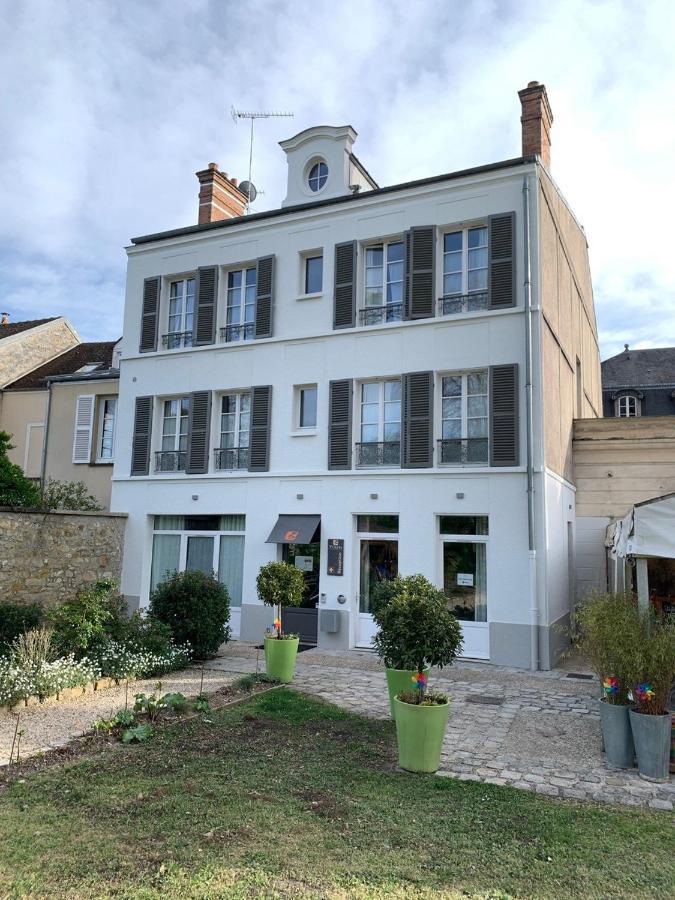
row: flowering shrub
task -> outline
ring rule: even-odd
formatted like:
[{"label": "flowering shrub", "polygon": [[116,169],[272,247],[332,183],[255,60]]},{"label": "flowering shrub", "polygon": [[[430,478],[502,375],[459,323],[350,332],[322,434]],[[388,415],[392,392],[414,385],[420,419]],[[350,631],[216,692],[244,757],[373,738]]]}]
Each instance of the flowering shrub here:
[{"label": "flowering shrub", "polygon": [[179,646],[171,643],[162,652],[153,652],[133,644],[125,644],[110,640],[97,651],[95,661],[103,676],[119,679],[126,678],[153,677],[189,665],[191,655],[189,645]]},{"label": "flowering shrub", "polygon": [[71,655],[52,661],[46,661],[36,664],[22,664],[16,657],[0,658],[0,705],[12,706],[27,697],[36,695],[42,698],[56,694],[65,689],[85,685],[100,678],[100,671],[95,663],[85,659],[78,661]]}]

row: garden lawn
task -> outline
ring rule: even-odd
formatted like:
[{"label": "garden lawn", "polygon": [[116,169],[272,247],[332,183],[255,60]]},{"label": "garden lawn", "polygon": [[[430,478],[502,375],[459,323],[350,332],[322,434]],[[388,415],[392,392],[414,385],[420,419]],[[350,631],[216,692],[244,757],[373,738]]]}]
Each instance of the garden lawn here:
[{"label": "garden lawn", "polygon": [[662,814],[553,801],[510,788],[400,773],[395,769],[395,737],[391,723],[366,720],[286,689],[276,689],[238,705],[160,729],[147,745],[105,747],[75,761],[11,776],[0,790],[0,896],[99,897],[341,897],[374,898],[459,897],[462,891],[482,897],[598,898],[675,896],[672,817]]}]

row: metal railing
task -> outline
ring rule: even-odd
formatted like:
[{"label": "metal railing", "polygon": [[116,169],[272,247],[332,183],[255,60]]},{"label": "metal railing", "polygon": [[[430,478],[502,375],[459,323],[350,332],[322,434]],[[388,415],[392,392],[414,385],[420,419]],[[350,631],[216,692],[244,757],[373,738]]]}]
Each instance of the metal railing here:
[{"label": "metal railing", "polygon": [[368,442],[356,444],[356,467],[400,466],[401,462],[401,448],[400,441],[390,442]]},{"label": "metal railing", "polygon": [[243,323],[241,324],[232,324],[220,328],[220,337],[221,341],[230,342],[249,340],[254,337],[254,323]]},{"label": "metal railing", "polygon": [[186,451],[174,450],[170,451],[155,451],[155,472],[165,472],[184,471],[186,466]]},{"label": "metal railing", "polygon": [[365,307],[359,310],[359,324],[364,325],[370,325],[381,324],[387,322],[394,322],[401,321],[403,316],[403,302],[392,303],[381,306]]},{"label": "metal railing", "polygon": [[171,332],[162,336],[162,344],[165,349],[173,349],[181,347],[193,346],[193,331],[185,331],[183,332]]},{"label": "metal railing", "polygon": [[479,291],[466,294],[459,294],[443,296],[439,300],[439,315],[454,315],[463,313],[487,310],[488,306],[488,295],[487,291]]},{"label": "metal railing", "polygon": [[215,470],[228,470],[247,469],[249,464],[249,447],[238,447],[236,448],[217,448],[214,450]]},{"label": "metal railing", "polygon": [[438,465],[461,465],[465,466],[474,465],[489,465],[489,451],[488,438],[463,438],[459,439],[442,439],[438,441]]}]

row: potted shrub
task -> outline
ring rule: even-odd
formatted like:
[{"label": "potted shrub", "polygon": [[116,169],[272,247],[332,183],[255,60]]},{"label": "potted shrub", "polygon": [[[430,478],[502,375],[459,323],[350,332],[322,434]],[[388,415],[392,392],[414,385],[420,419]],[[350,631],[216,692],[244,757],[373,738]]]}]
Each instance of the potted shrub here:
[{"label": "potted shrub", "polygon": [[633,768],[635,753],[629,717],[629,693],[634,679],[635,667],[635,648],[640,632],[640,614],[631,594],[592,593],[574,612],[572,620],[573,643],[598,676],[602,687],[602,697],[598,700],[603,742],[607,763],[617,768]]},{"label": "potted shrub", "polygon": [[267,674],[283,683],[289,683],[293,679],[299,642],[298,634],[284,634],[282,626],[282,606],[299,606],[303,598],[305,582],[302,572],[294,566],[284,562],[271,562],[261,567],[257,579],[257,589],[259,597],[265,604],[276,609],[276,616],[271,634],[267,633],[264,639],[264,648]]},{"label": "potted shrub", "polygon": [[668,708],[668,699],[675,674],[675,619],[671,616],[655,617],[651,608],[641,615],[641,634],[636,650],[637,660],[636,677],[633,692],[635,706],[630,709],[630,722],[634,739],[640,777],[650,781],[665,782],[669,781],[669,771],[671,736],[671,718]]},{"label": "potted shrub", "polygon": [[[394,717],[396,725],[400,767],[413,772],[435,772],[439,766],[442,743],[449,712],[449,700],[446,695],[427,691],[429,667],[443,667],[451,664],[461,650],[462,638],[460,624],[448,608],[447,598],[442,590],[435,588],[422,574],[397,579],[386,600],[382,598],[378,603],[378,623],[381,629],[375,639],[375,645],[384,660],[396,660],[402,668],[412,672],[407,690],[401,691],[394,698]],[[393,656],[395,647],[399,648],[397,655]]]},{"label": "potted shrub", "polygon": [[[394,697],[400,692],[410,690],[412,677],[417,673],[417,661],[412,659],[405,646],[401,643],[397,632],[388,630],[385,612],[388,604],[396,594],[404,589],[404,580],[400,575],[392,579],[381,582],[375,587],[371,599],[371,607],[374,621],[377,625],[379,630],[373,641],[373,646],[384,664],[388,691],[391,717],[395,717]],[[425,666],[422,671],[428,676],[430,666]]]}]

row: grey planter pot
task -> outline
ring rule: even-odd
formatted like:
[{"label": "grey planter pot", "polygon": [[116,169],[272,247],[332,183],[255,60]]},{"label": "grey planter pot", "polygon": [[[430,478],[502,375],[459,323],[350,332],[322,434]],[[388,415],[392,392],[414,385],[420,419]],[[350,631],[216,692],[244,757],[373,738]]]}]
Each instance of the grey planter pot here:
[{"label": "grey planter pot", "polygon": [[634,767],[635,752],[633,737],[629,716],[629,707],[625,705],[613,705],[601,699],[599,705],[603,743],[607,764],[619,768],[625,769]]},{"label": "grey planter pot", "polygon": [[630,720],[637,757],[639,776],[646,780],[657,782],[669,782],[669,770],[671,735],[671,714],[659,715],[640,714],[631,708],[630,713]]}]

